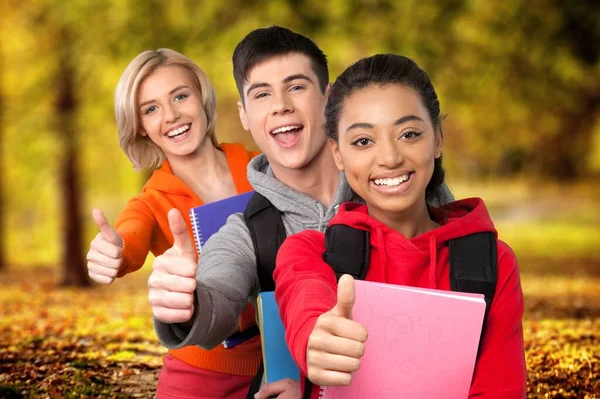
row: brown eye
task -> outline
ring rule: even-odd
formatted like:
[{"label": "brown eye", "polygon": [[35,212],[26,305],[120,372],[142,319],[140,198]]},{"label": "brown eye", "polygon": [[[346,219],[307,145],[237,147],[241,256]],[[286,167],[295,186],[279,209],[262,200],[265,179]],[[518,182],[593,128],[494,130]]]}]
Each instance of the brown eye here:
[{"label": "brown eye", "polygon": [[371,140],[367,138],[360,138],[352,142],[352,144],[353,146],[362,147],[369,145],[371,142]]},{"label": "brown eye", "polygon": [[406,133],[402,134],[401,138],[408,140],[413,140],[417,138],[421,135],[421,133],[414,131],[410,131],[408,132],[404,132]]}]

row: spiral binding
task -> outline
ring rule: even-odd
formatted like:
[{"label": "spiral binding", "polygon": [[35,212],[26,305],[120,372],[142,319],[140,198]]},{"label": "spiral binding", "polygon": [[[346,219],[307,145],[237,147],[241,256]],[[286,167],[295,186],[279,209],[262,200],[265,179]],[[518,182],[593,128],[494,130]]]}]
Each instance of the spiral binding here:
[{"label": "spiral binding", "polygon": [[190,212],[190,219],[192,226],[194,240],[195,242],[198,255],[200,255],[201,251],[202,239],[202,234],[196,218],[196,215],[193,208],[191,208],[189,214]]},{"label": "spiral binding", "polygon": [[319,394],[318,398],[320,399],[325,398],[327,397],[327,393],[328,387],[326,386],[321,386],[319,389]]}]

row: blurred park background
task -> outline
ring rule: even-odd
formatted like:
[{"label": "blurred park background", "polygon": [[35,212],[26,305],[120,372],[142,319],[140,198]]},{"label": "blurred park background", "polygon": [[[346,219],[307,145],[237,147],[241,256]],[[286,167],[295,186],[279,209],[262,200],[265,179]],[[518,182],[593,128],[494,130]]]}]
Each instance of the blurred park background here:
[{"label": "blurred park background", "polygon": [[148,267],[107,287],[93,286],[86,277],[85,254],[96,230],[90,215],[92,207],[101,208],[112,222],[129,197],[139,192],[149,173],[136,173],[118,145],[113,109],[113,90],[126,64],[142,50],[168,47],[187,54],[207,72],[219,97],[217,135],[221,141],[241,142],[255,149],[251,136],[242,129],[236,112],[237,93],[232,75],[231,54],[236,44],[251,30],[277,23],[312,37],[328,55],[332,81],[344,68],[361,57],[380,52],[396,52],[413,58],[431,77],[441,99],[444,122],[444,152],[449,184],[457,197],[480,196],[487,201],[501,237],[514,248],[519,258],[526,301],[525,333],[529,378],[528,396],[536,398],[597,398],[600,387],[600,2],[594,0],[329,0],[218,1],[214,0],[20,0],[3,0],[0,5],[0,330],[0,397],[152,397],[163,350],[154,337],[145,287]]}]

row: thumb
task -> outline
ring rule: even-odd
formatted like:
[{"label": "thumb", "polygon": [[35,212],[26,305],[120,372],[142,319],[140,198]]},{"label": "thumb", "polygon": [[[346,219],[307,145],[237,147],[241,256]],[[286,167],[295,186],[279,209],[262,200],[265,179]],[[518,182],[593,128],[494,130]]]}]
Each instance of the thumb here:
[{"label": "thumb", "polygon": [[173,247],[178,254],[194,261],[196,261],[196,253],[194,245],[188,233],[186,222],[178,209],[172,208],[168,213],[168,220],[170,229],[174,239],[174,243]]},{"label": "thumb", "polygon": [[333,310],[338,316],[350,319],[352,319],[352,310],[355,300],[355,286],[353,276],[345,274],[339,279],[338,283],[337,298],[337,303]]},{"label": "thumb", "polygon": [[113,229],[104,215],[99,209],[92,209],[92,217],[95,223],[98,227],[103,236],[111,243],[118,246],[122,246],[122,239],[120,235]]}]

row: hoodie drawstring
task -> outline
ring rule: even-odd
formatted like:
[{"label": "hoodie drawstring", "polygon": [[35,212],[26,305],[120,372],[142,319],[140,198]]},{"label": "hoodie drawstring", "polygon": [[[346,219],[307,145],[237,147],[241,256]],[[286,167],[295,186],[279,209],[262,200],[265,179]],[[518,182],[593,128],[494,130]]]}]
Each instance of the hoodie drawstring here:
[{"label": "hoodie drawstring", "polygon": [[436,236],[435,234],[431,234],[429,245],[430,253],[429,283],[430,288],[436,289],[436,277],[437,255],[437,247]]},{"label": "hoodie drawstring", "polygon": [[384,236],[383,232],[380,227],[375,228],[376,238],[376,242],[381,244],[380,253],[381,260],[383,267],[383,273],[384,281],[382,282],[388,283],[388,265],[390,264],[388,261],[388,255],[386,250],[383,245],[384,241]]}]

